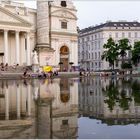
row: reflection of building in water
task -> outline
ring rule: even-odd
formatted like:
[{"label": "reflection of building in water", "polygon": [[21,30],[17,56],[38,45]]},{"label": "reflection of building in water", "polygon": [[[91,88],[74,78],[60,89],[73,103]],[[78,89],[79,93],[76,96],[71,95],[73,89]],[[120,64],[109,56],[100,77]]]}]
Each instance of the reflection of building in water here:
[{"label": "reflection of building in water", "polygon": [[102,116],[104,111],[103,108],[104,110],[103,106],[104,98],[102,91],[102,84],[100,79],[98,78],[94,79],[96,78],[90,79],[92,78],[83,78],[85,79],[81,79],[81,83],[79,85],[79,104],[80,114],[84,115],[85,116],[90,116],[90,117],[94,116],[99,117],[97,116]]},{"label": "reflection of building in water", "polygon": [[[81,79],[81,83],[79,85],[79,104],[80,114],[84,116],[87,116],[91,118],[98,118],[109,124],[117,124],[121,123],[126,124],[134,122],[139,121],[138,118],[140,118],[140,104],[135,102],[134,97],[132,93],[132,89],[131,84],[127,84],[132,80],[128,81],[117,80],[105,79],[95,78],[91,79],[85,78],[86,79]],[[113,109],[111,110],[110,108],[111,104]],[[109,90],[109,85],[111,88],[110,92]],[[113,85],[111,85],[111,82],[113,82]],[[116,94],[115,90],[117,90]]]},{"label": "reflection of building in water", "polygon": [[62,139],[67,138],[75,138],[77,137],[78,129],[78,83],[73,81],[76,79],[71,79],[63,78],[61,79],[62,80],[58,79],[58,86],[60,83],[60,85],[59,89],[55,89],[54,100],[52,104],[52,138]]},{"label": "reflection of building in water", "polygon": [[68,80],[68,79],[59,80],[61,79],[54,79],[53,81],[49,80],[40,80],[18,81],[14,80],[8,81],[0,81],[0,138],[25,138],[37,138],[41,139],[56,138],[75,138],[77,135],[78,101],[78,84],[72,79]]},{"label": "reflection of building in water", "polygon": [[[4,80],[0,81],[0,138],[28,138],[29,134],[33,138],[35,134],[34,127],[36,125],[32,125],[34,122],[34,117],[35,112],[34,103],[32,99],[31,89],[31,85],[30,84],[26,85],[21,84],[21,81],[11,81]],[[21,132],[23,133],[18,133]],[[32,119],[31,117],[32,115]]]}]

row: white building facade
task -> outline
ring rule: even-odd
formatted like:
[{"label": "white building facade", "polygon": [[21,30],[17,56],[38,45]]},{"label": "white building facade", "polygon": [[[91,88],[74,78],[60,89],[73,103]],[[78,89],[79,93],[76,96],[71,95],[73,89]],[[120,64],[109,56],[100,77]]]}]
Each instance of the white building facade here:
[{"label": "white building facade", "polygon": [[[135,21],[133,22],[120,21],[118,22],[107,22],[103,24],[97,26],[93,26],[88,28],[83,29],[79,31],[78,48],[78,62],[81,68],[85,69],[86,70],[94,70],[92,71],[105,70],[110,69],[109,63],[104,60],[101,59],[102,54],[104,51],[103,45],[104,45],[111,36],[116,43],[119,39],[128,38],[130,42],[130,43],[133,47],[134,42],[139,41],[140,39],[140,23]],[[119,61],[119,63],[115,65],[115,67],[116,69],[121,67],[121,63]],[[128,53],[126,57],[129,58],[130,53]]]},{"label": "white building facade", "polygon": [[49,65],[59,67],[60,61],[62,69],[70,69],[70,62],[73,62],[73,65],[76,66],[78,65],[78,55],[77,30],[77,26],[76,22],[77,20],[76,13],[76,9],[71,1],[53,1],[51,2],[47,1],[43,1],[37,0],[37,10],[25,7],[24,4],[10,1],[1,1],[0,6],[0,13],[1,17],[0,22],[0,63],[7,63],[12,66],[15,63],[21,65],[28,65],[28,66],[32,65],[32,53],[35,49],[37,52],[40,66]]}]

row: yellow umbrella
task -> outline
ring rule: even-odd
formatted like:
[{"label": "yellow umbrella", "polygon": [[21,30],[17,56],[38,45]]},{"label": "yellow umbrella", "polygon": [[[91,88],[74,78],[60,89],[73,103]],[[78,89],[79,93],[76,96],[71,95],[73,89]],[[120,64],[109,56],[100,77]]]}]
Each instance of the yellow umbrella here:
[{"label": "yellow umbrella", "polygon": [[52,71],[53,68],[50,66],[44,66],[43,69],[44,72],[48,72]]}]

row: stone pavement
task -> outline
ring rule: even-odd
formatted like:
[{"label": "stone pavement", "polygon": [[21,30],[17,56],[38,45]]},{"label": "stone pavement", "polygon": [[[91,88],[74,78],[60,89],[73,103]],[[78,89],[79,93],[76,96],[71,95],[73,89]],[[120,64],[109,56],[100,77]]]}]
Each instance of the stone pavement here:
[{"label": "stone pavement", "polygon": [[[9,72],[3,71],[1,71],[0,74],[0,79],[23,79],[21,77],[23,74],[23,72],[11,72],[7,71]],[[56,77],[74,77],[77,76],[75,77],[79,76],[79,72],[60,72],[59,71],[58,76],[53,76]],[[37,77],[38,73],[29,72],[28,74],[32,75],[33,79],[35,77]]]}]

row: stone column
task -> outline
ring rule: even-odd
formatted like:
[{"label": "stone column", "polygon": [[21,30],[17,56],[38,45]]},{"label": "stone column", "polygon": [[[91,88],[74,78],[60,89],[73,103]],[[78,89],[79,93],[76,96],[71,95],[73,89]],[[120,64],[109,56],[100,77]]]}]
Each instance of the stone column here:
[{"label": "stone column", "polygon": [[16,31],[16,61],[15,61],[18,65],[20,60],[19,57],[19,31]]},{"label": "stone column", "polygon": [[31,65],[31,54],[30,41],[30,35],[28,31],[26,35],[27,43],[27,57],[26,55],[27,59],[25,60],[27,60],[27,64],[28,66]]},{"label": "stone column", "polygon": [[4,62],[5,64],[8,63],[8,30],[4,30]]},{"label": "stone column", "polygon": [[48,6],[49,2],[46,0],[37,0],[37,43],[38,47],[49,47],[50,43],[49,45],[50,42],[49,37],[49,29],[50,31],[49,24],[49,4]]},{"label": "stone column", "polygon": [[9,120],[9,90],[6,86],[5,91],[5,119],[8,120]]}]

